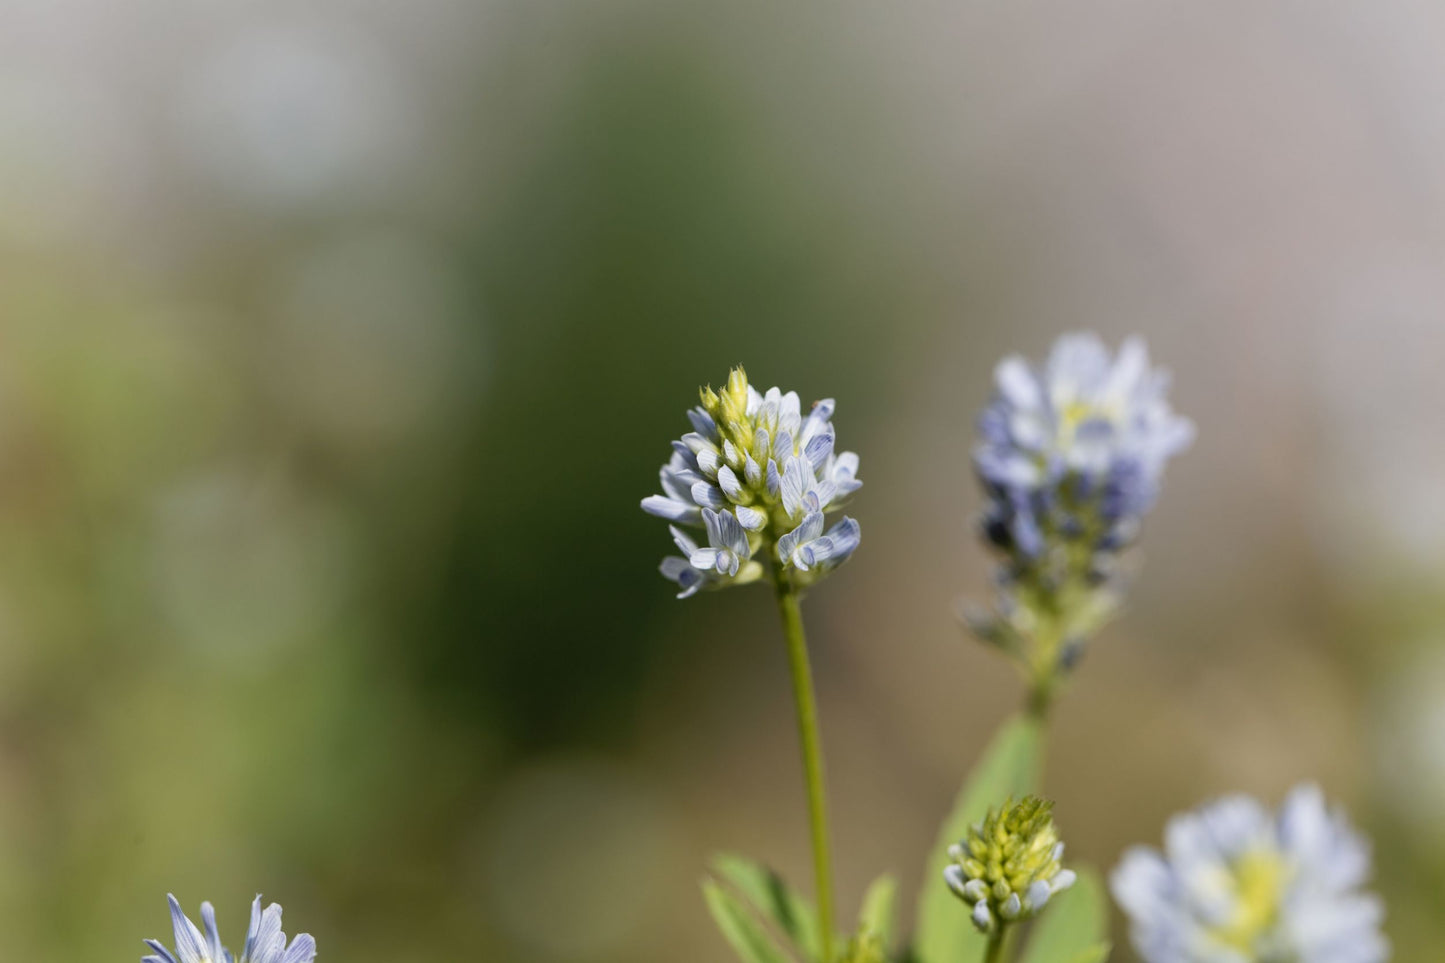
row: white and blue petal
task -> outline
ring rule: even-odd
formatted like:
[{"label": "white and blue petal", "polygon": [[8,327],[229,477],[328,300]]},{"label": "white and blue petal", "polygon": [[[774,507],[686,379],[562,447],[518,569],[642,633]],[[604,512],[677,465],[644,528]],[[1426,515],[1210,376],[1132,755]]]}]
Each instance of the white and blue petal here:
[{"label": "white and blue petal", "polygon": [[201,911],[204,933],[185,916],[174,896],[168,896],[176,947],[174,953],[158,941],[149,939],[144,942],[152,952],[141,958],[143,963],[311,963],[316,953],[315,940],[306,934],[299,935],[288,950],[285,936],[281,929],[281,907],[273,903],[262,912],[259,895],[253,903],[245,944],[239,961],[222,945],[214,910],[210,903],[203,903]]},{"label": "white and blue petal", "polygon": [[691,487],[691,495],[694,502],[700,507],[716,510],[724,509],[728,503],[725,495],[720,488],[706,481],[699,481]]},{"label": "white and blue petal", "polygon": [[310,934],[302,933],[295,937],[281,958],[280,963],[311,963],[316,954],[316,947],[314,939]]},{"label": "white and blue petal", "polygon": [[751,532],[761,531],[766,523],[767,518],[765,514],[752,508],[742,505],[734,507],[734,513],[742,527]]},{"label": "white and blue petal", "polygon": [[771,458],[767,461],[766,478],[766,490],[768,494],[773,497],[778,497],[781,491],[781,474],[776,460]]},{"label": "white and blue petal", "polygon": [[209,958],[220,963],[224,963],[226,955],[222,946],[216,922],[214,907],[208,900],[201,904],[201,913]]},{"label": "white and blue petal", "polygon": [[780,561],[786,566],[791,565],[807,570],[810,564],[802,552],[807,546],[822,535],[824,524],[823,512],[815,511],[806,515],[796,528],[782,536],[778,541],[777,550]]},{"label": "white and blue petal", "polygon": [[200,931],[183,912],[178,902],[173,895],[168,895],[168,899],[172,922],[176,947],[176,953],[179,963],[216,963],[207,959],[206,944]]},{"label": "white and blue petal", "polygon": [[715,441],[695,432],[682,435],[681,442],[696,456],[703,451],[709,451],[715,455],[719,454],[720,449]]},{"label": "white and blue petal", "polygon": [[745,460],[744,469],[744,479],[749,488],[755,489],[759,488],[763,480],[763,469],[757,460],[750,454]]},{"label": "white and blue petal", "polygon": [[690,558],[675,556],[665,556],[658,569],[664,577],[676,583],[679,589],[678,598],[688,598],[695,594],[707,584],[709,573],[695,568],[691,563]]},{"label": "white and blue petal", "polygon": [[243,957],[242,963],[274,963],[285,946],[285,935],[282,931],[282,910],[279,904],[271,903],[262,912],[254,941],[249,950],[249,957]]},{"label": "white and blue petal", "polygon": [[785,511],[791,518],[798,518],[805,512],[804,497],[810,489],[815,478],[803,458],[793,456],[786,461],[781,479],[780,494],[781,503]]},{"label": "white and blue petal", "polygon": [[803,451],[803,455],[814,472],[823,466],[833,451],[835,437],[830,426],[806,441]]},{"label": "white and blue petal", "polygon": [[731,467],[725,466],[718,471],[718,483],[724,494],[730,501],[736,504],[743,503],[748,496],[742,482],[737,476]]},{"label": "white and blue petal", "polygon": [[709,440],[716,441],[718,432],[716,424],[710,415],[701,407],[694,407],[686,413],[694,429],[695,433]]},{"label": "white and blue petal", "polygon": [[800,567],[806,569],[816,565],[822,565],[830,568],[835,567],[848,559],[860,543],[860,527],[854,519],[845,516],[823,535],[798,547],[797,554],[803,560],[798,563]]},{"label": "white and blue petal", "polygon": [[143,942],[150,948],[156,952],[152,955],[142,958],[148,960],[159,960],[163,963],[177,963],[170,950],[158,941],[153,939],[147,939]]},{"label": "white and blue petal", "polygon": [[750,548],[746,532],[735,514],[726,511],[718,514],[717,519],[721,545],[741,558],[747,558],[750,554]]},{"label": "white and blue petal", "polygon": [[642,499],[641,506],[643,511],[669,521],[695,524],[700,521],[700,512],[698,506],[691,502],[685,502],[661,495],[653,495]]}]

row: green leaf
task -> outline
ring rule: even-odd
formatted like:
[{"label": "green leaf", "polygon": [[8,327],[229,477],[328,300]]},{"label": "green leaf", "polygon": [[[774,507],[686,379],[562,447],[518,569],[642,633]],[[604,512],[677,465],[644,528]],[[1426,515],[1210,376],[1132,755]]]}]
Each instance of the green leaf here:
[{"label": "green leaf", "polygon": [[713,917],[726,939],[744,963],[789,963],[789,956],[740,898],[711,879],[705,879],[702,884],[705,900]]},{"label": "green leaf", "polygon": [[742,855],[726,853],[713,857],[712,868],[717,876],[735,888],[764,918],[770,921],[795,944],[800,954],[807,960],[818,961],[821,955],[819,924],[816,913],[811,904],[799,895],[773,870]]},{"label": "green leaf", "polygon": [[1106,941],[1081,952],[1066,962],[1068,963],[1106,963],[1112,948],[1111,943]]},{"label": "green leaf", "polygon": [[897,889],[897,880],[890,875],[885,874],[874,881],[865,893],[859,915],[859,930],[873,932],[885,947],[892,945]]},{"label": "green leaf", "polygon": [[1097,874],[1088,868],[1075,867],[1079,877],[1074,886],[1050,900],[1035,922],[1021,963],[1091,963],[1104,960],[1108,956],[1109,947],[1107,942],[1108,908],[1103,886]]},{"label": "green leaf", "polygon": [[990,806],[1000,805],[1010,796],[1017,798],[1037,789],[1041,741],[1041,730],[1035,721],[1018,716],[1002,725],[965,783],[929,857],[918,904],[916,931],[912,958],[920,963],[975,963],[982,960],[986,944],[971,923],[968,908],[948,889],[941,876],[948,862],[947,847],[963,838],[971,825],[982,820]]}]

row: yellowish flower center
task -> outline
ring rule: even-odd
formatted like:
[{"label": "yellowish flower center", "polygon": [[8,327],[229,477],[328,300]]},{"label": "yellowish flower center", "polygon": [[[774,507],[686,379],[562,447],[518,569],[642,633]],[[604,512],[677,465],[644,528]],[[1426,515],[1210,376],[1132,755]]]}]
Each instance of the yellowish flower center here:
[{"label": "yellowish flower center", "polygon": [[1066,404],[1061,411],[1062,426],[1067,430],[1072,431],[1080,424],[1098,413],[1098,409],[1094,406],[1083,401],[1076,399]]},{"label": "yellowish flower center", "polygon": [[1233,864],[1233,889],[1237,907],[1233,919],[1226,925],[1215,930],[1214,935],[1219,941],[1230,947],[1247,952],[1253,949],[1259,938],[1277,923],[1284,889],[1287,881],[1288,869],[1278,853],[1267,850],[1253,850],[1242,857]]}]

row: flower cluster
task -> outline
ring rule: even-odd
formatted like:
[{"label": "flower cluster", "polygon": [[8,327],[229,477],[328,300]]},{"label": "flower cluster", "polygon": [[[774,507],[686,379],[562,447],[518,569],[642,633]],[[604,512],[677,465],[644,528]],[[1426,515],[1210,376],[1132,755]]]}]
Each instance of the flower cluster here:
[{"label": "flower cluster", "polygon": [[[154,953],[142,957],[142,963],[237,963],[237,958],[221,944],[214,911],[209,901],[201,904],[204,933],[184,914],[174,895],[168,897],[174,932],[175,948],[174,953],[157,940],[144,941]],[[282,907],[274,902],[262,910],[259,894],[253,902],[249,927],[239,963],[311,963],[316,954],[316,943],[309,934],[300,934],[288,944],[286,935],[282,930]]]},{"label": "flower cluster", "polygon": [[1057,834],[1052,818],[1052,803],[1031,795],[1016,803],[1009,801],[999,810],[990,810],[984,821],[971,828],[966,839],[948,848],[952,863],[944,869],[944,878],[953,893],[972,906],[972,920],[979,931],[990,932],[996,925],[1030,918],[1041,910],[1051,897],[1075,883],[1075,873],[1060,866],[1064,847]]},{"label": "flower cluster", "polygon": [[[762,394],[749,385],[742,367],[733,369],[723,390],[701,389],[701,404],[687,413],[694,430],[673,443],[673,454],[660,473],[662,493],[643,499],[642,510],[675,523],[670,528],[681,555],[663,559],[661,573],[679,585],[679,597],[688,597],[700,590],[746,583],[760,578],[764,570],[757,556],[768,547],[767,559],[799,587],[808,585],[848,558],[859,543],[859,524],[846,516],[825,530],[825,515],[838,508],[862,483],[857,478],[859,459],[853,452],[835,452],[832,399],[816,402],[804,417],[797,392],[784,393],[775,387]],[[705,544],[681,527],[701,528]]]},{"label": "flower cluster", "polygon": [[1220,799],[1193,812],[1175,817],[1167,827],[1164,853],[1143,847],[1130,850],[1111,876],[1115,898],[1131,920],[1133,944],[1146,963],[1381,963],[1388,958],[1388,945],[1378,929],[1384,912],[1379,899],[1361,889],[1371,870],[1368,844],[1353,830],[1343,812],[1329,809],[1317,786],[1295,788],[1275,816],[1252,798],[1237,796]]},{"label": "flower cluster", "polygon": [[1194,431],[1191,422],[1174,414],[1167,401],[1168,374],[1151,366],[1144,343],[1131,337],[1114,357],[1095,335],[1083,334],[1060,337],[1042,368],[1015,356],[1006,359],[996,368],[994,397],[979,419],[980,440],[972,456],[987,502],[981,525],[986,539],[1002,554],[1000,581],[1004,593],[999,621],[975,620],[983,637],[1011,646],[1021,637],[1048,635],[1041,656],[1049,672],[1107,618],[1116,601],[1111,586],[1119,554],[1134,541],[1143,519],[1156,500],[1167,460],[1190,444]]}]

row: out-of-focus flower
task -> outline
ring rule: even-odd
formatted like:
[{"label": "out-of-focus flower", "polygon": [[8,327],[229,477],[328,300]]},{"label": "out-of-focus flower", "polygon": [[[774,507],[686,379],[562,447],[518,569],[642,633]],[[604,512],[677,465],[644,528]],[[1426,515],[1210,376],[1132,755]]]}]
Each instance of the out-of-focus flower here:
[{"label": "out-of-focus flower", "polygon": [[1010,801],[998,810],[990,810],[984,821],[971,828],[966,839],[948,848],[952,863],[944,869],[944,878],[953,893],[972,907],[972,920],[980,931],[987,932],[1004,923],[1031,918],[1044,908],[1050,897],[1074,884],[1075,873],[1060,866],[1064,848],[1052,820],[1052,803],[1031,795],[1016,803]]},{"label": "out-of-focus flower", "polygon": [[[665,558],[660,571],[680,586],[679,597],[688,597],[701,589],[748,583],[763,575],[759,553],[797,586],[807,586],[847,559],[859,544],[859,524],[846,516],[827,528],[825,516],[840,507],[859,486],[857,454],[834,451],[833,399],[818,401],[804,417],[797,392],[784,393],[775,387],[762,394],[749,385],[742,367],[733,369],[723,390],[701,389],[701,404],[687,413],[694,430],[673,443],[673,454],[660,473],[662,493],[643,499],[642,510],[675,523],[670,530],[682,555]],[[706,538],[705,546],[679,527],[702,527]]]},{"label": "out-of-focus flower", "polygon": [[1166,400],[1168,373],[1150,367],[1147,350],[1140,338],[1127,339],[1115,358],[1092,333],[1060,337],[1042,369],[1016,356],[1005,359],[996,370],[996,394],[978,422],[983,439],[974,450],[974,464],[990,498],[984,532],[1019,568],[1032,568],[1063,547],[1080,542],[1098,552],[1114,553],[1134,539],[1139,522],[1155,502],[1166,461],[1189,444],[1195,432],[1190,421],[1174,414]]},{"label": "out-of-focus flower", "polygon": [[[142,963],[235,963],[236,957],[221,944],[212,903],[203,902],[201,906],[204,933],[185,915],[175,897],[171,894],[168,898],[174,932],[175,949],[174,953],[157,940],[144,941],[154,952],[142,958]],[[288,944],[285,933],[281,930],[282,907],[274,902],[262,910],[259,894],[253,902],[248,934],[238,963],[311,963],[316,954],[315,940],[308,934],[300,934]]]},{"label": "out-of-focus flower", "polygon": [[1195,431],[1190,421],[1174,414],[1167,401],[1168,374],[1151,366],[1143,341],[1131,337],[1114,357],[1095,335],[1077,334],[1059,338],[1042,368],[1015,356],[998,364],[994,397],[978,421],[981,437],[972,458],[987,499],[981,526],[985,537],[1004,557],[999,580],[1004,594],[998,620],[974,620],[982,636],[1012,649],[1028,638],[1039,651],[1027,652],[1036,673],[1053,673],[1110,614],[1116,603],[1115,569],[1118,555],[1136,539],[1142,520],[1156,500],[1167,460],[1190,444]]},{"label": "out-of-focus flower", "polygon": [[1140,846],[1128,851],[1110,879],[1114,896],[1130,919],[1133,945],[1148,963],[1379,963],[1389,958],[1388,944],[1379,930],[1384,908],[1377,897],[1361,890],[1370,872],[1370,848],[1339,809],[1329,809],[1318,787],[1308,785],[1295,788],[1275,816],[1249,796],[1226,797],[1169,821],[1163,853]]}]

